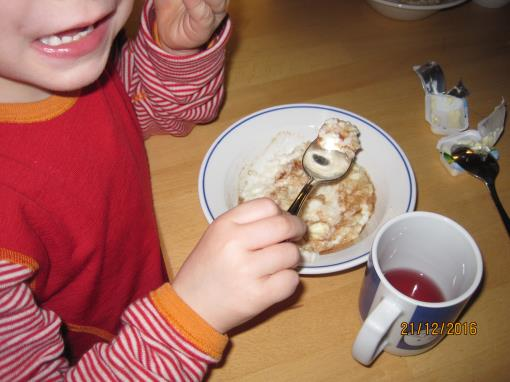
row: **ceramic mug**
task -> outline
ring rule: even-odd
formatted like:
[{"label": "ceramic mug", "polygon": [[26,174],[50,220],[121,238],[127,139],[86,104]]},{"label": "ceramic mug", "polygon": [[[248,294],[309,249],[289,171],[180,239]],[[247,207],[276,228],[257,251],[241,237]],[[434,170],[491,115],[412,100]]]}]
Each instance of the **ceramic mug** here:
[{"label": "ceramic mug", "polygon": [[451,219],[434,213],[417,211],[400,215],[386,222],[376,234],[368,260],[359,300],[360,313],[364,321],[352,348],[353,357],[365,366],[371,364],[383,350],[399,356],[415,355],[427,351],[437,344],[449,331],[458,330],[471,334],[476,330],[476,322],[468,323],[456,322],[465,305],[477,289],[482,279],[483,269],[482,257],[474,240],[465,229]]}]

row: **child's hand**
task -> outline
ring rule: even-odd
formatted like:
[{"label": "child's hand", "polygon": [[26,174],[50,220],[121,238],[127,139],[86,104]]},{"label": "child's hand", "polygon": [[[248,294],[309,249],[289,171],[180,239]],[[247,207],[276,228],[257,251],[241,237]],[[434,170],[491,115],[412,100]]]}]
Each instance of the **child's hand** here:
[{"label": "child's hand", "polygon": [[264,198],[245,203],[225,213],[211,224],[176,276],[173,287],[177,294],[204,319],[217,330],[222,333],[248,320],[272,305],[288,297],[293,293],[299,282],[299,276],[294,268],[300,261],[299,251],[296,245],[288,241],[300,238],[306,232],[306,226],[302,220],[283,211],[273,201]]},{"label": "child's hand", "polygon": [[192,51],[198,48],[208,41],[215,30],[226,15],[226,7],[229,0],[155,0],[156,18],[159,38],[161,46],[171,51]]}]

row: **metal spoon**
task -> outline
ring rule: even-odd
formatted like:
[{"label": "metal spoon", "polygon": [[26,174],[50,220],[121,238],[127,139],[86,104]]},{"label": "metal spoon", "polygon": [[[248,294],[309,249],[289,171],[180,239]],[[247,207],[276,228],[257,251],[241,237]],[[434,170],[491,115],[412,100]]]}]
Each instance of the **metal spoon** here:
[{"label": "metal spoon", "polygon": [[288,212],[294,215],[298,214],[305,200],[316,185],[322,182],[334,181],[339,179],[346,175],[352,164],[352,160],[343,151],[332,149],[323,149],[319,144],[319,137],[310,143],[303,155],[302,162],[303,169],[309,178],[307,182],[302,189],[294,201],[288,209]]},{"label": "metal spoon", "polygon": [[465,146],[461,146],[452,149],[452,157],[455,162],[459,164],[462,168],[475,177],[483,181],[487,187],[502,219],[508,234],[510,235],[510,219],[498,197],[495,186],[495,180],[499,171],[499,166],[497,160],[492,155],[486,154],[486,155],[478,153]]}]

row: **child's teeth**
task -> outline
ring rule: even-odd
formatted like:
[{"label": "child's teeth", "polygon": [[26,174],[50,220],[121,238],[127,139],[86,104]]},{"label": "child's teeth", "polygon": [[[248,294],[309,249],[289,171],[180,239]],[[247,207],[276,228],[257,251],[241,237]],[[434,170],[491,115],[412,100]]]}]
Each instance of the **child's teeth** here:
[{"label": "child's teeth", "polygon": [[90,26],[84,30],[73,35],[65,35],[61,37],[55,35],[49,36],[44,37],[39,40],[42,44],[52,46],[57,46],[70,43],[74,41],[77,41],[86,36],[92,32],[94,28],[93,26]]},{"label": "child's teeth", "polygon": [[51,36],[49,39],[48,45],[52,46],[56,46],[62,44],[62,43],[61,39],[57,36]]}]

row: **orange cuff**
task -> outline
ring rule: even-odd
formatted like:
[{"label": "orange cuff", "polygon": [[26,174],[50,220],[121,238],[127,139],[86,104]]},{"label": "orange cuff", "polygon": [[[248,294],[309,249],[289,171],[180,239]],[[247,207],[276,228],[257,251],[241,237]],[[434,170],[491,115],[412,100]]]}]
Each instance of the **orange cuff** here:
[{"label": "orange cuff", "polygon": [[[39,265],[37,261],[31,257],[21,253],[5,248],[0,248],[0,260],[8,261],[14,264],[18,264],[26,267],[30,269],[34,273],[38,271]],[[36,281],[34,276],[29,284],[29,288],[33,291],[36,287],[35,283]]]},{"label": "orange cuff", "polygon": [[170,284],[167,283],[156,290],[150,293],[150,298],[156,308],[159,312],[171,326],[189,342],[199,350],[217,360],[221,358],[224,349],[228,341],[228,337],[218,332],[213,328],[201,317],[186,304],[174,291]]},{"label": "orange cuff", "polygon": [[0,260],[4,260],[16,264],[22,265],[28,268],[33,272],[35,272],[39,269],[39,265],[36,260],[31,257],[21,253],[5,248],[0,248]]}]

